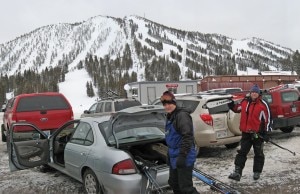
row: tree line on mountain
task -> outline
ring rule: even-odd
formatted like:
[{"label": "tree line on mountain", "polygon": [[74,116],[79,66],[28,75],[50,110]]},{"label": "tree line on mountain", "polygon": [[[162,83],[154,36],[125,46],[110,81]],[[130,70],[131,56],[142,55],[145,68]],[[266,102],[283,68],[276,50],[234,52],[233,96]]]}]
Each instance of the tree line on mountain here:
[{"label": "tree line on mountain", "polygon": [[3,103],[6,99],[6,93],[13,92],[14,95],[25,93],[48,92],[59,92],[58,82],[65,82],[65,73],[67,73],[64,67],[59,66],[52,68],[47,68],[40,73],[35,70],[26,70],[23,72],[18,72],[17,74],[9,76],[0,74],[0,103]]}]

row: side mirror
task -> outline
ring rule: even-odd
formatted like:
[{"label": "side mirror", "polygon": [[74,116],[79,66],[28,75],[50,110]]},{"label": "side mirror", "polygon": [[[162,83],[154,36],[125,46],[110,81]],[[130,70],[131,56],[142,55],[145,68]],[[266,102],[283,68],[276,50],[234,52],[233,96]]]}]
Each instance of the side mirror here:
[{"label": "side mirror", "polygon": [[84,110],[84,114],[90,114],[90,111],[88,110]]}]

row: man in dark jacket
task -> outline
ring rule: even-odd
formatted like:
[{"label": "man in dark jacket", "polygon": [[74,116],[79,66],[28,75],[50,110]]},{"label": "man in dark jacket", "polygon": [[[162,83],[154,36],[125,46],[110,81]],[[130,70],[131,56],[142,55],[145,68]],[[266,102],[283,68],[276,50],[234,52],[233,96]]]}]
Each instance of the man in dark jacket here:
[{"label": "man in dark jacket", "polygon": [[270,112],[269,107],[265,101],[261,98],[260,94],[260,90],[258,86],[254,85],[250,90],[250,96],[243,99],[240,103],[236,104],[231,103],[229,106],[233,111],[241,114],[240,125],[240,129],[242,132],[241,145],[240,149],[237,154],[234,162],[235,166],[235,170],[230,174],[228,178],[238,181],[240,181],[242,175],[242,171],[245,165],[247,159],[247,155],[253,145],[254,150],[253,179],[255,180],[259,179],[263,168],[265,159],[263,151],[263,142],[268,139],[266,135],[267,131],[271,130],[270,123],[271,125]]},{"label": "man in dark jacket", "polygon": [[169,181],[168,182],[173,190],[174,194],[198,194],[197,190],[193,187],[192,174],[196,157],[197,152],[196,151],[194,142],[193,125],[192,119],[189,112],[182,108],[176,107],[176,100],[174,96],[171,92],[167,91],[163,93],[160,99],[167,113],[166,129],[166,141],[168,148],[168,158],[170,165]]}]

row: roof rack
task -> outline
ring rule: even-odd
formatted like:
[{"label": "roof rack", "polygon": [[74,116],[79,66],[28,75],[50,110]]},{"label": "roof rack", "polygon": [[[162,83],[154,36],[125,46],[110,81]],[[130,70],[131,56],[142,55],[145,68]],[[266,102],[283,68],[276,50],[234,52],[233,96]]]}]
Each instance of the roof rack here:
[{"label": "roof rack", "polygon": [[112,99],[113,100],[117,98],[120,98],[119,94],[109,89],[106,93],[105,91],[106,97],[101,97],[101,100],[105,100]]},{"label": "roof rack", "polygon": [[289,84],[283,84],[273,87],[269,88],[269,90],[267,91],[272,92],[285,89],[289,88],[293,88],[295,87]]}]

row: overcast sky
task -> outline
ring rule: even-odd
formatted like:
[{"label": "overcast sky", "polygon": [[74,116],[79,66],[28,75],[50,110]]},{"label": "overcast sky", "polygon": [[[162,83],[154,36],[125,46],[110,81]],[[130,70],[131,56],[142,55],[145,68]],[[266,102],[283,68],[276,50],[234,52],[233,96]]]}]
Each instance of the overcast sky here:
[{"label": "overcast sky", "polygon": [[190,31],[198,31],[204,33],[218,33],[232,38],[239,39],[254,37],[262,38],[285,47],[295,50],[300,50],[300,0],[190,0],[47,0],[0,0],[0,44],[12,40],[21,35],[29,32],[37,28],[51,24],[66,23],[73,23],[83,21],[98,15],[117,17],[121,18],[131,15],[138,15],[167,26]]}]

